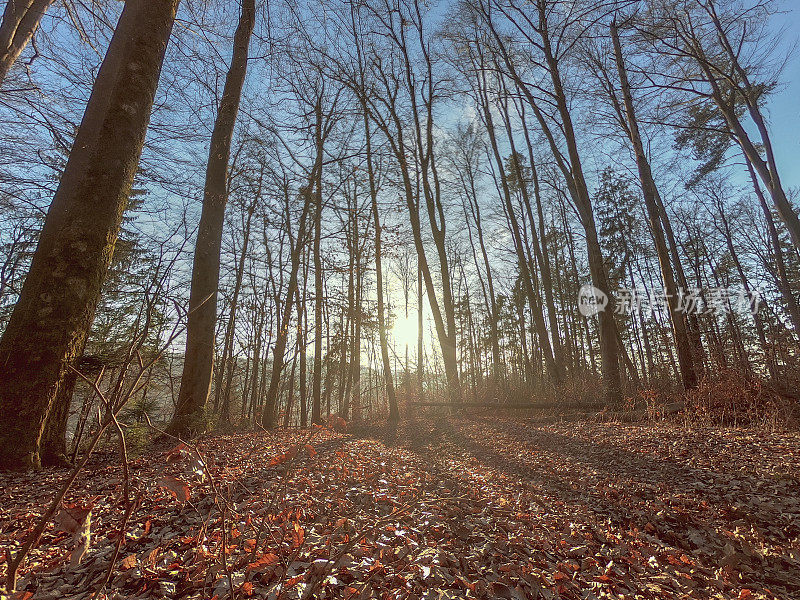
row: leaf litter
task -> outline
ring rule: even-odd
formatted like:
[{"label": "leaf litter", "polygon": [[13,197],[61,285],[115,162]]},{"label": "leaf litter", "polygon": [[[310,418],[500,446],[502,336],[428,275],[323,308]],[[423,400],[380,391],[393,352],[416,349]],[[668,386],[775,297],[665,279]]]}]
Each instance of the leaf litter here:
[{"label": "leaf litter", "polygon": [[[338,421],[332,429],[203,437],[192,447],[181,445],[164,452],[154,452],[130,462],[132,494],[138,498],[126,523],[122,469],[113,453],[98,456],[78,481],[22,569],[14,598],[110,598],[403,599],[491,598],[569,600],[692,598],[800,599],[800,435],[729,429],[689,430],[672,426],[585,422],[552,424],[493,416],[403,422],[398,431],[355,430]],[[33,474],[1,474],[0,539],[7,551],[17,551],[65,472],[52,470]],[[106,586],[102,585],[119,542],[121,548]]]}]

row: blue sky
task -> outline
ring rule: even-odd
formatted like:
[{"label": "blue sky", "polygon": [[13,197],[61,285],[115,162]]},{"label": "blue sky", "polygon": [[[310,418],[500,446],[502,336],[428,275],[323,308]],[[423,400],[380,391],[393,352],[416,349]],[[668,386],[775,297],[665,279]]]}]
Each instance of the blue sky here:
[{"label": "blue sky", "polygon": [[[790,188],[795,187],[800,188],[800,49],[797,49],[791,58],[781,78],[782,86],[769,103],[770,128],[782,179],[785,186]],[[793,6],[797,0],[787,0],[785,4],[787,9],[794,9],[785,14],[776,16],[774,24],[776,28],[785,27],[786,42],[787,47],[800,40],[800,6]]]}]

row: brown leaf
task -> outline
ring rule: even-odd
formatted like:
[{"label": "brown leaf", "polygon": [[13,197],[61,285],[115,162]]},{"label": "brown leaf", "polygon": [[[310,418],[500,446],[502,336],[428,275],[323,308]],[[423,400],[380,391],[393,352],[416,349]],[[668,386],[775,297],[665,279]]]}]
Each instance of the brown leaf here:
[{"label": "brown leaf", "polygon": [[92,506],[87,506],[76,504],[63,503],[61,510],[56,514],[55,521],[58,529],[65,532],[74,534],[83,528],[87,519],[89,519],[92,510]]},{"label": "brown leaf", "polygon": [[305,537],[305,531],[296,521],[294,524],[294,530],[292,534],[292,544],[291,549],[294,550],[298,548],[303,544]]},{"label": "brown leaf", "polygon": [[182,502],[187,502],[190,498],[190,486],[185,482],[172,476],[162,476],[157,482],[158,487],[167,489],[173,497]]},{"label": "brown leaf", "polygon": [[247,569],[249,571],[258,570],[264,567],[272,566],[278,563],[278,556],[272,553],[263,554],[259,559],[252,563],[248,564]]},{"label": "brown leaf", "polygon": [[270,467],[279,465],[284,463],[294,458],[298,451],[298,445],[291,445],[287,451],[273,458],[268,465]]},{"label": "brown leaf", "polygon": [[185,444],[181,442],[174,448],[166,453],[165,454],[167,463],[176,462],[180,460],[185,456],[183,451],[187,448]]}]

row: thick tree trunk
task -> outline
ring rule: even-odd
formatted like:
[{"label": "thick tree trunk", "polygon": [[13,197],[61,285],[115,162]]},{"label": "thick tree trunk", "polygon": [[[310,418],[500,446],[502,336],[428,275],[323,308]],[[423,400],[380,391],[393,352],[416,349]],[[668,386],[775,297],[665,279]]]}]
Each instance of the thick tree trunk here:
[{"label": "thick tree trunk", "polygon": [[54,400],[47,418],[41,440],[40,457],[43,466],[66,466],[71,463],[67,455],[66,433],[72,399],[78,374],[72,371],[66,375],[57,396]]},{"label": "thick tree trunk", "polygon": [[42,18],[54,0],[7,0],[0,28],[0,87],[2,85],[11,68],[33,36]]},{"label": "thick tree trunk", "polygon": [[39,445],[44,421],[73,361],[82,352],[112,255],[145,138],[160,71],[179,0],[133,0],[126,3],[95,84],[69,158],[46,219],[27,278],[0,343],[0,414],[5,415],[0,435],[0,468],[23,469],[40,466]]},{"label": "thick tree trunk", "polygon": [[255,21],[255,0],[242,0],[242,9],[234,40],[233,52],[211,139],[206,175],[203,205],[195,248],[189,306],[185,359],[178,402],[174,416],[168,428],[169,433],[182,436],[191,435],[205,429],[204,409],[211,388],[214,354],[214,339],[217,317],[217,296],[219,284],[220,254],[227,197],[227,174],[231,143],[247,68],[249,44]]}]

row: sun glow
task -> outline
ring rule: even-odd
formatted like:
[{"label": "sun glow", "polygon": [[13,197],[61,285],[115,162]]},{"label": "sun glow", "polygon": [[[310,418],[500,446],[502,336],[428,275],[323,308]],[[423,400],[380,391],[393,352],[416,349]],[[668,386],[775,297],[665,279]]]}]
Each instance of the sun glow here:
[{"label": "sun glow", "polygon": [[401,316],[396,318],[391,330],[391,337],[397,349],[402,348],[406,345],[412,348],[416,348],[418,332],[418,325],[416,315],[407,317]]}]

